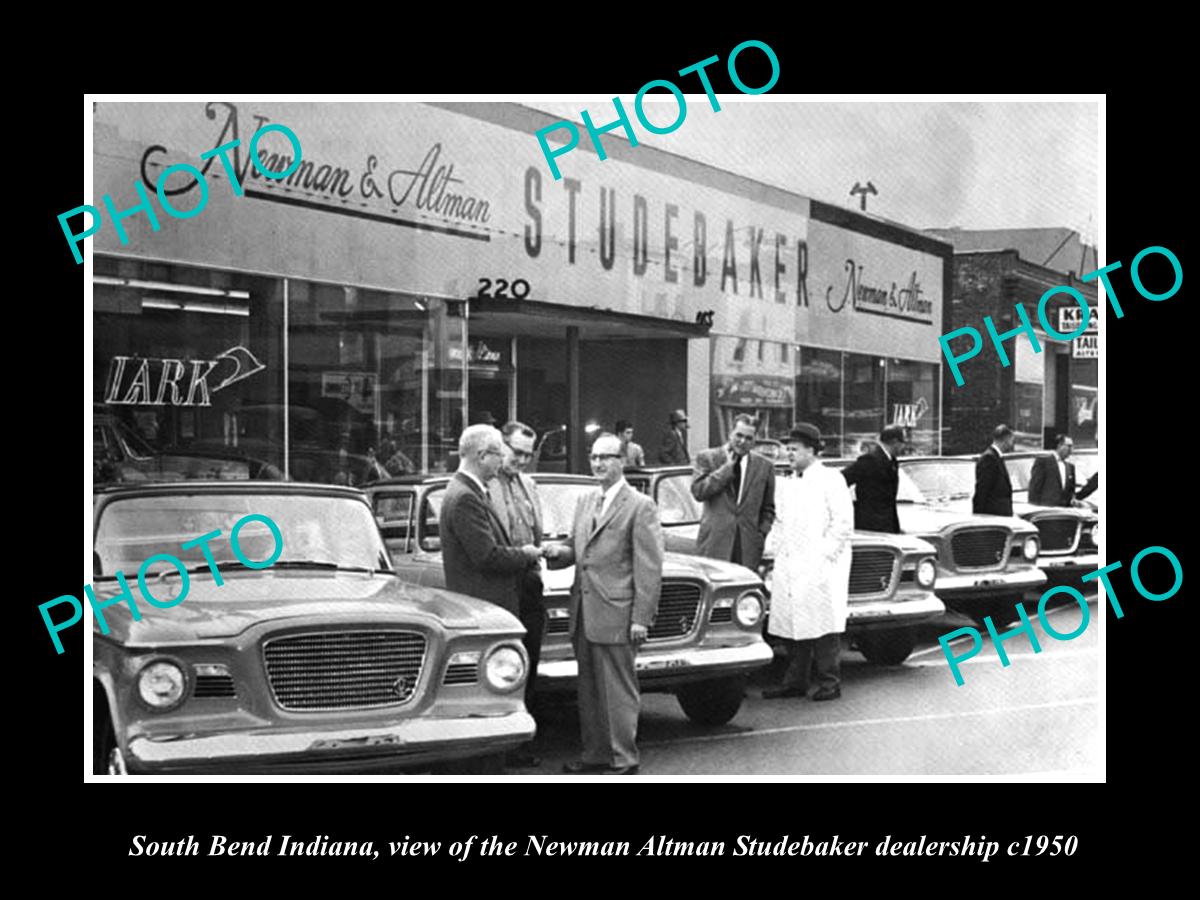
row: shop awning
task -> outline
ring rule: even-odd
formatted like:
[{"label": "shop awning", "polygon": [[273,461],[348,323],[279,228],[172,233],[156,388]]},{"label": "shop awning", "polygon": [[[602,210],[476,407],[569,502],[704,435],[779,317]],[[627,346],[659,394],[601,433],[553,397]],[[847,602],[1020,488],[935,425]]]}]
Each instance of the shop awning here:
[{"label": "shop awning", "polygon": [[638,315],[608,310],[549,303],[543,301],[476,299],[471,301],[469,329],[475,334],[480,328],[488,333],[552,338],[562,337],[567,327],[578,327],[580,340],[602,340],[706,338],[710,330],[710,325]]}]

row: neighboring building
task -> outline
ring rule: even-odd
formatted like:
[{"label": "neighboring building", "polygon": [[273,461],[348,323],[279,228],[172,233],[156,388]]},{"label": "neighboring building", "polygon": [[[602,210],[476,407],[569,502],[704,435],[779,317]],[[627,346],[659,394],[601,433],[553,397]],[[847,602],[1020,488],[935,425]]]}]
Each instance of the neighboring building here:
[{"label": "neighboring building", "polygon": [[[584,423],[632,419],[649,451],[672,408],[689,410],[693,450],[724,439],[737,411],[757,411],[768,435],[783,435],[796,417],[817,422],[831,438],[830,453],[851,452],[890,419],[906,420],[920,452],[938,452],[942,433],[940,336],[951,273],[949,245],[904,227],[825,204],[700,163],[605,135],[607,160],[598,159],[587,140],[560,162],[564,177],[555,182],[532,135],[555,117],[519,105],[499,103],[101,103],[95,110],[94,204],[108,193],[119,211],[139,203],[133,184],[142,182],[161,227],[154,231],[144,210],[124,217],[125,243],[108,217],[94,237],[94,399],[154,448],[250,454],[299,479],[358,483],[388,459],[431,472],[451,467],[457,437],[466,422],[519,417],[542,432],[565,428],[569,468],[586,471]],[[283,180],[266,179],[249,162],[250,137],[266,122],[287,125],[302,143],[301,164]],[[167,216],[153,190],[163,169],[184,162],[205,172],[208,202],[190,219]],[[169,203],[179,210],[197,209],[203,194],[186,171],[176,171],[164,185]],[[294,162],[287,138],[272,131],[257,148],[264,167],[281,172]],[[199,155],[237,138],[242,144],[226,154],[245,193],[235,197],[221,161]]]},{"label": "neighboring building", "polygon": [[[976,327],[985,337],[982,354],[962,364],[963,387],[957,386],[947,366],[944,376],[944,450],[945,454],[977,452],[989,443],[991,426],[1005,421],[1016,429],[1019,447],[1033,449],[1052,445],[1055,434],[1070,434],[1078,447],[1097,447],[1099,334],[1095,315],[1088,333],[1070,342],[1048,340],[1035,311],[1041,296],[1051,288],[1066,284],[1081,292],[1094,312],[1097,300],[1096,282],[1082,283],[1078,277],[1097,269],[1095,248],[1082,243],[1077,233],[1064,228],[981,231],[935,230],[928,232],[954,243],[954,286],[946,331],[966,326]],[[1042,351],[1037,354],[1024,334],[1004,342],[1013,365],[1002,367],[983,325],[983,316],[990,315],[1001,333],[1021,324],[1013,311],[1018,302],[1024,306],[1035,328]],[[1068,295],[1059,294],[1047,302],[1048,321],[1060,334],[1072,331],[1078,326],[1079,305]]]}]

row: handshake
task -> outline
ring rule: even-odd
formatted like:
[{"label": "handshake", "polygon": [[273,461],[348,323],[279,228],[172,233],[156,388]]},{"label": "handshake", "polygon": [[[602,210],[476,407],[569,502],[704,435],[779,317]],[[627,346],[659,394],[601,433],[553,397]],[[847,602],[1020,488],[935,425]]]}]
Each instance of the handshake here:
[{"label": "handshake", "polygon": [[566,548],[558,544],[546,544],[540,547],[528,543],[520,548],[521,552],[526,556],[527,561],[531,564],[537,564],[542,557],[548,560],[556,560],[562,558],[566,553]]}]

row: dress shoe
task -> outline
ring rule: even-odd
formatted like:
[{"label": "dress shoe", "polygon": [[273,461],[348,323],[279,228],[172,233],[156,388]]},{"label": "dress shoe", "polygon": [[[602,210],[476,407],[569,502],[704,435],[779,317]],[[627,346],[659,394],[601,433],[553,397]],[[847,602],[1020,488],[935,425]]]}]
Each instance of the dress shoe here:
[{"label": "dress shoe", "polygon": [[778,687],[766,688],[762,692],[763,699],[773,699],[797,697],[802,697],[806,696],[806,689],[795,687],[782,686]]},{"label": "dress shoe", "polygon": [[564,773],[575,775],[599,774],[611,771],[612,767],[606,764],[587,763],[587,762],[577,760],[564,763],[562,769]]},{"label": "dress shoe", "polygon": [[614,767],[606,769],[606,774],[616,776],[637,775],[639,772],[639,765],[635,764],[630,766],[620,767]]},{"label": "dress shoe", "polygon": [[826,701],[840,698],[841,694],[840,688],[822,688],[813,694],[812,701]]},{"label": "dress shoe", "polygon": [[541,759],[526,748],[519,748],[509,752],[505,755],[505,766],[508,768],[538,768],[541,764]]}]

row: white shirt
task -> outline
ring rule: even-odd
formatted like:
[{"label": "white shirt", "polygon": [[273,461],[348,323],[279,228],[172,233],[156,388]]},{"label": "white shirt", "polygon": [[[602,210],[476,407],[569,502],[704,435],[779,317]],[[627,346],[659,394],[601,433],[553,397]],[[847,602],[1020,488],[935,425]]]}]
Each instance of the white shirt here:
[{"label": "white shirt", "polygon": [[894,460],[893,455],[888,451],[886,446],[883,443],[879,443],[878,445],[888,459],[889,461]]},{"label": "white shirt", "polygon": [[1056,454],[1054,455],[1059,469],[1060,477],[1060,482],[1064,489],[1066,488],[1067,474],[1065,460]]},{"label": "white shirt", "polygon": [[617,493],[626,482],[622,477],[610,487],[603,491],[603,499],[601,509],[598,518],[603,516],[606,513]]},{"label": "white shirt", "polygon": [[999,457],[1003,459],[1003,452],[1000,447],[993,443],[991,446],[996,452]]}]

